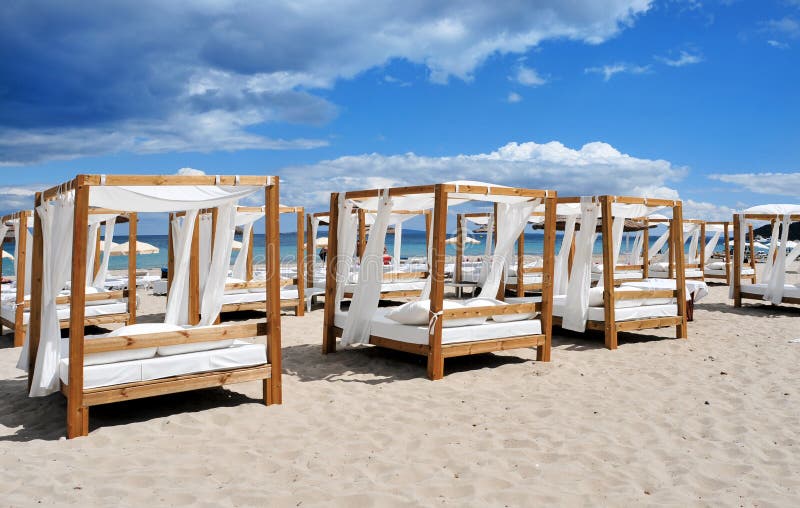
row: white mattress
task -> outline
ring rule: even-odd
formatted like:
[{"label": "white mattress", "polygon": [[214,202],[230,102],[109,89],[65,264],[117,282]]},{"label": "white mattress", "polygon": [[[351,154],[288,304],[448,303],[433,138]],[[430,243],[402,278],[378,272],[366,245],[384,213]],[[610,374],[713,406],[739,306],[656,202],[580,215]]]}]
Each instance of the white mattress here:
[{"label": "white mattress", "polygon": [[[615,271],[614,276],[615,280],[639,279],[643,278],[643,270],[618,270],[620,271]],[[598,281],[603,280],[603,272],[592,271],[591,277],[593,281]]]},{"label": "white mattress", "polygon": [[[615,308],[615,318],[616,322],[660,317],[670,317],[678,315],[677,304],[662,304],[660,305],[646,305],[633,307]],[[592,321],[605,321],[604,307],[589,307],[588,315],[588,319]],[[553,315],[563,317],[565,304],[565,296],[555,296],[553,304]]]},{"label": "white mattress", "polygon": [[[741,291],[747,293],[763,295],[766,293],[767,283],[759,283],[757,284],[741,284]],[[800,284],[785,284],[783,296],[790,298],[800,298]]]},{"label": "white mattress", "polygon": [[[699,269],[685,269],[685,277],[690,278],[699,278],[703,277],[703,271]],[[649,273],[649,277],[658,278],[670,278],[667,271],[663,271],[650,269]]]},{"label": "white mattress", "polygon": [[[409,281],[385,282],[381,283],[381,292],[383,293],[401,291],[421,291],[425,285],[425,280],[411,280]],[[345,284],[345,293],[353,293],[358,285],[356,284]]]},{"label": "white mattress", "polygon": [[[525,274],[524,279],[523,277],[524,284],[540,284],[542,281],[542,274],[530,273],[532,274]],[[509,275],[506,279],[506,285],[515,285],[517,282],[517,277],[513,275]]]},{"label": "white mattress", "polygon": [[[227,293],[223,295],[222,300],[223,305],[232,304],[239,304],[257,302],[266,302],[266,294],[262,287],[262,290],[255,292],[239,293],[229,294]],[[281,290],[281,300],[296,299],[298,298],[298,292],[296,288],[294,289],[285,289]]]},{"label": "white mattress", "polygon": [[[471,342],[510,337],[541,334],[541,322],[537,319],[500,323],[489,320],[485,324],[468,326],[444,327],[442,333],[442,344],[449,344]],[[389,308],[379,308],[371,320],[370,334],[381,337],[414,344],[429,344],[428,325],[404,325],[384,317]],[[347,312],[337,312],[335,316],[335,326],[343,328],[346,320]]]},{"label": "white mattress", "polygon": [[[167,356],[161,356],[140,360],[88,366],[84,367],[84,389],[135,382],[152,380],[179,375],[260,365],[266,364],[266,346],[262,344],[252,344],[242,341],[234,341],[233,345],[227,348]],[[59,364],[59,374],[63,383],[68,384],[69,358],[62,358]]]},{"label": "white mattress", "polygon": [[[705,267],[705,275],[713,275],[726,276],[726,270],[722,269],[712,269]],[[741,274],[747,276],[755,274],[753,268],[744,268],[741,270]]]},{"label": "white mattress", "polygon": [[[118,314],[127,312],[127,303],[123,300],[118,300],[111,303],[96,305],[90,305],[85,307],[85,317],[95,317],[105,315]],[[2,317],[10,321],[14,321],[15,317],[15,306],[4,303],[0,308],[0,312],[2,312]],[[69,306],[59,306],[57,313],[59,320],[64,320],[69,318],[70,312]],[[23,312],[23,324],[27,324],[29,320],[29,311]]]}]

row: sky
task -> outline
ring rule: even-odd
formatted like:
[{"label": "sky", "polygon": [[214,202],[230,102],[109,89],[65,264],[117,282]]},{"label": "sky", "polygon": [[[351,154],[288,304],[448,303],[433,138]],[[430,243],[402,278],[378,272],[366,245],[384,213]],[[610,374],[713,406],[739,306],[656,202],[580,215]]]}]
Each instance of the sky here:
[{"label": "sky", "polygon": [[[558,191],[560,195],[619,194],[683,199],[686,218],[726,219],[735,210],[758,204],[800,202],[800,0],[634,0],[422,1],[250,0],[67,2],[56,0],[4,0],[0,12],[0,214],[32,207],[33,192],[68,180],[79,173],[172,174],[186,168],[211,174],[267,174],[280,176],[282,202],[316,211],[327,208],[330,192],[465,179]],[[140,233],[166,234],[165,224],[144,220]],[[293,221],[286,217],[281,230],[293,230]]]}]

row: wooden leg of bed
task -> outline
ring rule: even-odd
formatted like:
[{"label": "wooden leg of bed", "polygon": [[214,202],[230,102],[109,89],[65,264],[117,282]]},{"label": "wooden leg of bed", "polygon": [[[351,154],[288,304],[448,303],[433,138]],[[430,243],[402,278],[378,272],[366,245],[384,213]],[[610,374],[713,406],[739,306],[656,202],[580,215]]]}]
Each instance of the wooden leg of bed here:
[{"label": "wooden leg of bed", "polygon": [[680,325],[679,323],[676,327],[676,338],[681,339],[686,339],[688,338],[686,317],[684,319]]},{"label": "wooden leg of bed", "polygon": [[89,413],[89,406],[81,406],[72,405],[68,399],[67,410],[67,438],[71,439],[88,435]]},{"label": "wooden leg of bed", "polygon": [[25,329],[22,327],[15,327],[14,332],[14,347],[19,347],[23,346],[25,335]]},{"label": "wooden leg of bed", "polygon": [[264,379],[262,384],[263,394],[262,394],[265,405],[269,406],[273,403],[272,398],[272,394],[271,379]]},{"label": "wooden leg of bed", "polygon": [[322,350],[323,354],[334,353],[336,352],[336,337],[334,332],[332,328],[326,328],[324,332],[323,342],[323,346]]},{"label": "wooden leg of bed", "polygon": [[300,317],[304,316],[304,304],[302,303],[298,303],[298,304],[295,308],[295,310],[296,316]]},{"label": "wooden leg of bed", "polygon": [[616,327],[612,326],[605,329],[605,347],[610,350],[613,350],[617,349],[618,343],[618,334]]},{"label": "wooden leg of bed", "polygon": [[537,361],[546,362],[550,362],[550,346],[549,341],[546,345],[538,346],[537,349]]},{"label": "wooden leg of bed", "polygon": [[427,367],[427,374],[430,380],[438,380],[444,378],[444,359],[440,352],[437,354],[430,352],[428,356]]}]

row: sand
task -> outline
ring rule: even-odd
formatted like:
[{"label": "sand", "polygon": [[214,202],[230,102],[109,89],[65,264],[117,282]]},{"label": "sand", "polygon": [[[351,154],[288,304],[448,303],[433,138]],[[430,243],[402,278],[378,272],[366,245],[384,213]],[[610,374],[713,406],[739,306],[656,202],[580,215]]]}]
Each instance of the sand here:
[{"label": "sand", "polygon": [[[618,351],[604,350],[601,336],[555,335],[551,364],[537,363],[532,349],[449,360],[444,381],[427,381],[423,359],[371,348],[320,355],[322,307],[301,318],[283,317],[284,405],[267,407],[258,403],[260,384],[252,383],[92,408],[90,436],[65,441],[65,400],[60,394],[36,400],[24,396],[25,379],[13,368],[20,350],[11,348],[11,336],[0,337],[0,506],[80,504],[86,506],[196,505],[201,506],[528,506],[538,504],[622,506],[633,503],[679,506],[800,506],[800,368],[800,344],[788,341],[800,337],[800,306],[751,305],[736,310],[727,302],[727,286],[712,286],[711,294],[697,306],[687,341],[671,339],[671,330],[621,335]],[[142,313],[160,313],[164,298],[146,296]]]}]

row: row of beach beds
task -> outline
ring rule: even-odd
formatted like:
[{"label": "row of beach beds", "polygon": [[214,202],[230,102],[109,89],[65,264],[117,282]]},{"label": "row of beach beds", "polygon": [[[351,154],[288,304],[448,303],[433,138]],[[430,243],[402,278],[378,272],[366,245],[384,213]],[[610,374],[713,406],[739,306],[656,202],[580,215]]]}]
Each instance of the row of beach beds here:
[{"label": "row of beach beds", "polygon": [[[619,332],[674,327],[676,338],[686,338],[692,303],[703,296],[708,262],[705,227],[725,241],[724,271],[736,305],[749,298],[780,303],[800,304],[800,287],[784,283],[786,270],[797,258],[797,251],[771,250],[765,282],[756,283],[753,256],[745,267],[745,243],[752,245],[752,221],[773,222],[773,244],[786,245],[788,224],[800,220],[800,206],[770,205],[735,215],[731,224],[683,221],[681,201],[612,196],[560,197],[553,191],[507,187],[478,182],[453,182],[425,186],[333,193],[327,214],[305,214],[304,208],[281,206],[277,176],[197,176],[79,175],[71,181],[36,194],[34,209],[2,218],[2,238],[14,228],[16,286],[3,289],[2,325],[13,329],[15,346],[22,346],[18,366],[27,372],[30,397],[60,392],[67,398],[67,437],[88,435],[90,406],[249,381],[261,381],[265,405],[282,402],[280,315],[287,307],[301,317],[311,298],[324,296],[323,354],[350,345],[369,344],[425,356],[430,380],[444,377],[445,358],[523,348],[537,348],[537,361],[550,361],[553,325],[577,332],[601,330],[607,348],[616,350]],[[138,215],[144,213],[169,213],[169,276],[162,291],[167,295],[163,323],[136,324],[137,280],[135,248],[128,256],[127,287],[117,279],[114,291],[108,289],[108,250],[117,224],[127,223],[129,242],[135,246]],[[428,253],[422,263],[399,263],[402,223],[419,215],[425,216]],[[281,214],[296,214],[297,234],[296,271],[281,268],[279,224]],[[486,249],[479,263],[464,261],[467,222],[489,225]],[[524,233],[527,226],[543,230],[543,256],[538,263],[525,262]],[[254,228],[263,220],[265,240],[264,270],[253,270]],[[220,322],[221,312],[264,311],[265,318],[255,323]],[[316,257],[319,228],[328,227],[327,263]],[[394,227],[395,251],[387,266],[384,254],[388,227]],[[103,335],[85,336],[86,325],[123,325]],[[651,250],[648,235],[654,222],[667,226]],[[448,216],[452,209],[459,209],[454,239],[448,239]],[[634,249],[622,253],[624,233],[634,234]],[[230,267],[236,231],[241,234],[241,247]],[[602,244],[602,266],[592,258],[598,238]],[[456,263],[446,260],[446,245],[455,243]],[[658,262],[666,263],[663,275],[652,269]],[[239,203],[262,200],[263,206],[243,206]],[[452,298],[471,288],[471,298]],[[476,207],[489,205],[491,212],[475,212]],[[729,248],[729,227],[733,230],[732,257]],[[686,235],[693,239],[686,254]],[[556,250],[557,229],[563,231]]]}]

